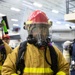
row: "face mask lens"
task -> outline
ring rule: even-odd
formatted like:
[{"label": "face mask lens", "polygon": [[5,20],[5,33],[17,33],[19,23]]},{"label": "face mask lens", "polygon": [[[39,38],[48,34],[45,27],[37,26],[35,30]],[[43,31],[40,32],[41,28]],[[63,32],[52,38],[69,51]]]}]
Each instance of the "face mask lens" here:
[{"label": "face mask lens", "polygon": [[49,32],[48,27],[46,26],[40,26],[42,27],[38,26],[37,27],[33,27],[31,31],[31,32],[36,39],[37,39],[39,43],[42,41],[46,41],[47,36],[48,38]]}]

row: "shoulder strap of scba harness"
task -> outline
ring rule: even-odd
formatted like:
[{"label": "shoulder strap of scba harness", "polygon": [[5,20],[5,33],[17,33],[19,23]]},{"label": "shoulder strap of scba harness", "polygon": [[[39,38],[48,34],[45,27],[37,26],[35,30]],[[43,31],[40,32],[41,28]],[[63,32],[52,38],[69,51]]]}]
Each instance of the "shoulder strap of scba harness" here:
[{"label": "shoulder strap of scba harness", "polygon": [[6,60],[6,49],[5,49],[3,41],[0,39],[0,54],[1,56],[0,61],[3,65],[5,58]]},{"label": "shoulder strap of scba harness", "polygon": [[[25,68],[25,63],[24,65],[25,59],[24,61],[24,56],[26,49],[27,45],[27,41],[25,41],[21,43],[19,48],[17,61],[16,64],[16,73],[20,75],[24,74],[23,73],[23,69]],[[57,55],[55,51],[53,46],[51,45],[47,46],[49,47],[51,60],[52,64],[49,63],[46,56],[46,49],[45,52],[45,57],[46,61],[51,67],[51,68],[54,72],[54,74],[52,75],[56,75],[58,68],[57,63],[58,65],[57,56]]]}]

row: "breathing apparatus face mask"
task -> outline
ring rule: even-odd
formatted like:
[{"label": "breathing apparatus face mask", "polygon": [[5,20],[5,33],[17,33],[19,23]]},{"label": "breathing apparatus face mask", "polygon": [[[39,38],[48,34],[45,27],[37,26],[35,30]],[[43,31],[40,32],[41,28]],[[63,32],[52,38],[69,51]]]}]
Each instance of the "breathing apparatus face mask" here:
[{"label": "breathing apparatus face mask", "polygon": [[33,35],[33,39],[34,37],[37,41],[37,44],[41,46],[44,46],[46,44],[48,36],[49,36],[49,26],[45,24],[35,24],[31,26],[30,29],[29,34],[32,34]]}]

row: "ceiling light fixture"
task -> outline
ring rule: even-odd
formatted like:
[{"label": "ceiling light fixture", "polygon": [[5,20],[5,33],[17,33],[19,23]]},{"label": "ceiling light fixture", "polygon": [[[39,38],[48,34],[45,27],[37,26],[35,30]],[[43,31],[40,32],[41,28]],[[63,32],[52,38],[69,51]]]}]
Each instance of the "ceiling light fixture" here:
[{"label": "ceiling light fixture", "polygon": [[6,15],[1,13],[0,14],[1,17]]},{"label": "ceiling light fixture", "polygon": [[17,24],[13,24],[13,26],[20,26]]},{"label": "ceiling light fixture", "polygon": [[70,24],[65,24],[65,26],[70,26]]},{"label": "ceiling light fixture", "polygon": [[20,10],[20,9],[12,7],[11,6],[11,10],[13,10],[19,12]]},{"label": "ceiling light fixture", "polygon": [[19,22],[18,21],[17,19],[11,19],[11,21]]},{"label": "ceiling light fixture", "polygon": [[35,2],[34,1],[33,5],[38,7],[42,7],[42,4]]},{"label": "ceiling light fixture", "polygon": [[52,10],[53,13],[58,13],[60,12],[56,10]]}]

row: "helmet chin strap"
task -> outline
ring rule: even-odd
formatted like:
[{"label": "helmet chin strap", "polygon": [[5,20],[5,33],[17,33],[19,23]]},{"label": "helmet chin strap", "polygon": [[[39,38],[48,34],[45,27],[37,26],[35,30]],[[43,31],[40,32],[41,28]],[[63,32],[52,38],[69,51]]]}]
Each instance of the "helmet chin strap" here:
[{"label": "helmet chin strap", "polygon": [[27,43],[33,44],[37,47],[39,48],[44,47],[45,47],[49,44],[47,43],[50,43],[50,38],[46,38],[46,41],[41,41],[39,44],[38,42],[33,36],[31,33],[30,35],[28,35],[27,41],[29,42]]}]

